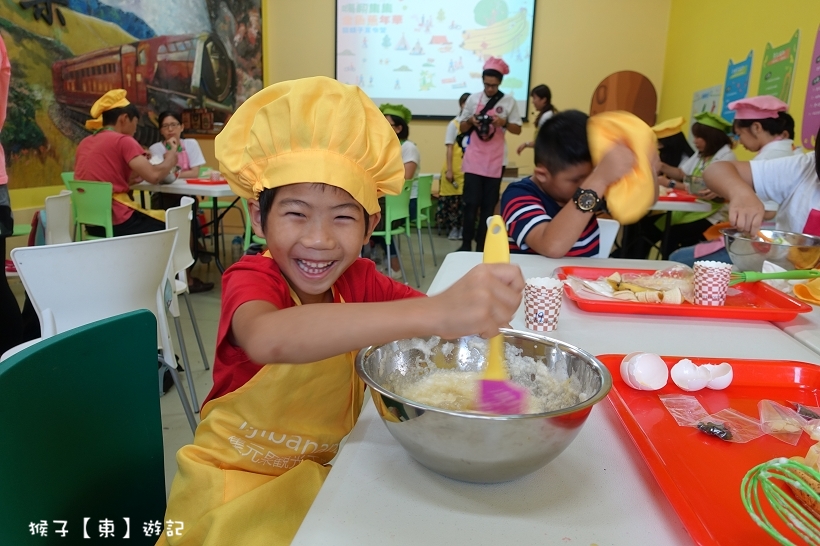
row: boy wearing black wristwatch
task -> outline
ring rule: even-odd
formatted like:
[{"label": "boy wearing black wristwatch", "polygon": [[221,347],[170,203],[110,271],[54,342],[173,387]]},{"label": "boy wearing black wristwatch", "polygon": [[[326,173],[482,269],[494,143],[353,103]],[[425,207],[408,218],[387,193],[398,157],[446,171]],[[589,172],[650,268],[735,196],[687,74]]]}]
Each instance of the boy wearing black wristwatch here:
[{"label": "boy wearing black wristwatch", "polygon": [[593,171],[586,129],[588,116],[580,111],[570,110],[557,114],[545,122],[539,131],[535,143],[535,167],[533,176],[512,184],[506,189],[501,199],[501,211],[506,223],[510,239],[510,251],[516,253],[536,253],[552,258],[568,256],[597,256],[599,247],[598,225],[595,213],[606,208],[602,197],[609,185],[617,181],[632,169],[636,156],[624,145],[615,146]]}]

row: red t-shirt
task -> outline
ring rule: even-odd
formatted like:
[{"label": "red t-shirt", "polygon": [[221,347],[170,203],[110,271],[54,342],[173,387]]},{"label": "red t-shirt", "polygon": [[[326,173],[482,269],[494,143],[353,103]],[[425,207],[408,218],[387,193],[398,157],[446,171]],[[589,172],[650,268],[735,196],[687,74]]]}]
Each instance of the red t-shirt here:
[{"label": "red t-shirt", "polygon": [[[77,148],[75,161],[74,176],[76,180],[109,182],[113,184],[113,193],[122,193],[130,191],[129,180],[131,172],[129,162],[136,157],[145,153],[141,146],[133,137],[110,130],[102,130],[95,134],[87,137],[81,141]],[[134,210],[116,201],[112,201],[112,225],[119,225],[129,219]]]},{"label": "red t-shirt", "polygon": [[[251,361],[242,349],[231,344],[228,338],[233,315],[238,307],[250,301],[260,300],[269,302],[281,310],[295,306],[290,294],[289,286],[274,260],[262,255],[246,256],[225,271],[222,280],[222,306],[218,330],[213,375],[214,386],[203,404],[234,391],[246,383],[263,367]],[[383,302],[423,296],[423,294],[378,272],[372,261],[359,258],[347,269],[335,283],[335,302],[340,304],[340,298],[349,303]]]}]

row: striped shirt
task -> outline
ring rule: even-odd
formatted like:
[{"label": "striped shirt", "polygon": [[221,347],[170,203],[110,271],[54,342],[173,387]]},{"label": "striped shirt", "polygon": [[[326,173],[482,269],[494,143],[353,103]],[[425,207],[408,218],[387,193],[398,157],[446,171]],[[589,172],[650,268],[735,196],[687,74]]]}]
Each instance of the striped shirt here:
[{"label": "striped shirt", "polygon": [[[509,237],[510,253],[536,253],[525,242],[527,236],[534,227],[542,223],[550,221],[563,208],[553,198],[548,195],[530,178],[526,178],[520,181],[510,184],[504,192],[501,198],[501,210]],[[569,257],[596,257],[599,251],[599,229],[596,217],[592,214],[590,220],[577,241],[565,255]]]}]

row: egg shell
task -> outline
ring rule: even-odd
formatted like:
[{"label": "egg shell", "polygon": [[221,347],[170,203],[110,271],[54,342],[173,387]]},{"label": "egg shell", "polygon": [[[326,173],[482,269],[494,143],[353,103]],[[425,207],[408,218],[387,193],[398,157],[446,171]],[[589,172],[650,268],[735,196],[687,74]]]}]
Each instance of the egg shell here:
[{"label": "egg shell", "polygon": [[639,387],[635,384],[633,384],[632,378],[630,378],[628,370],[630,362],[634,357],[644,353],[638,352],[634,352],[627,355],[623,358],[621,363],[620,370],[621,376],[625,383],[632,388],[639,389]]},{"label": "egg shell", "polygon": [[705,364],[701,367],[709,371],[710,379],[706,385],[707,388],[715,390],[722,390],[729,386],[733,379],[733,370],[730,364],[726,363],[722,363],[718,365]]},{"label": "egg shell", "polygon": [[709,370],[703,367],[695,365],[690,359],[682,359],[671,368],[671,376],[673,381],[677,386],[686,391],[695,391],[703,389],[707,384],[711,378]]},{"label": "egg shell", "polygon": [[649,353],[642,353],[633,357],[629,362],[627,370],[630,377],[635,384],[637,389],[651,391],[660,389],[667,385],[669,374],[669,370],[666,364],[657,354]]}]

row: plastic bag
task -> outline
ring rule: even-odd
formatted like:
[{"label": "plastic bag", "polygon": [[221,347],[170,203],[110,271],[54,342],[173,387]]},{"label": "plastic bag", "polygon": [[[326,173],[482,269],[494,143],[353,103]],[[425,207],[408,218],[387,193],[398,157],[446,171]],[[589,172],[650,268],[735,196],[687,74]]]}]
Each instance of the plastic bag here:
[{"label": "plastic bag", "polygon": [[675,288],[679,289],[684,299],[691,303],[694,301],[694,272],[692,268],[682,264],[677,264],[668,268],[657,271],[651,275],[644,275],[633,273],[624,273],[622,276],[623,281],[629,282],[643,287],[663,291],[671,290]]},{"label": "plastic bag", "polygon": [[792,409],[770,400],[761,400],[758,404],[758,409],[760,414],[761,428],[764,432],[786,443],[793,445],[797,444],[802,434],[805,421],[797,412]]},{"label": "plastic bag", "polygon": [[734,443],[746,443],[757,438],[761,437],[764,433],[758,421],[750,417],[731,408],[727,408],[709,416],[697,424],[703,424],[712,423],[723,426],[731,433],[730,436],[722,439]]},{"label": "plastic bag", "polygon": [[689,426],[694,427],[700,421],[706,420],[709,416],[708,412],[704,409],[696,397],[689,395],[659,395],[659,398],[679,426]]}]

